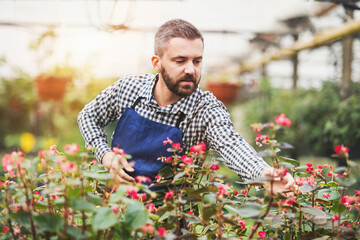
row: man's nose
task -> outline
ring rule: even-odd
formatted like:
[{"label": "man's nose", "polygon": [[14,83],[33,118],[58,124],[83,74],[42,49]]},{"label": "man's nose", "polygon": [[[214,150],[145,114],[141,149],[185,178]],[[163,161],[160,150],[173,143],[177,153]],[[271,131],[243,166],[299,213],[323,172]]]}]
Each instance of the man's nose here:
[{"label": "man's nose", "polygon": [[195,73],[195,67],[193,63],[191,62],[189,62],[185,67],[185,72],[186,74],[190,74],[191,75]]}]

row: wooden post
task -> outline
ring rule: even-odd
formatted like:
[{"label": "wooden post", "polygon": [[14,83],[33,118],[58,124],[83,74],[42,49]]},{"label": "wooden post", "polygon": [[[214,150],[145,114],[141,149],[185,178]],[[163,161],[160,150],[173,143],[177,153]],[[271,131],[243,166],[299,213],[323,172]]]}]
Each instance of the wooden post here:
[{"label": "wooden post", "polygon": [[[347,35],[349,36],[344,37],[342,41],[342,76],[340,86],[340,96],[343,100],[347,98],[351,95],[352,73],[353,51],[353,36],[351,35]],[[346,9],[346,14],[349,18],[353,19],[353,10]]]},{"label": "wooden post", "polygon": [[[298,73],[298,64],[299,62],[298,57],[298,53],[296,52],[292,57],[291,55],[291,59],[293,67],[293,75],[292,73],[293,84],[292,88],[295,89],[297,89]],[[297,33],[296,33],[292,35],[294,40],[294,42],[298,41],[299,34]]]}]

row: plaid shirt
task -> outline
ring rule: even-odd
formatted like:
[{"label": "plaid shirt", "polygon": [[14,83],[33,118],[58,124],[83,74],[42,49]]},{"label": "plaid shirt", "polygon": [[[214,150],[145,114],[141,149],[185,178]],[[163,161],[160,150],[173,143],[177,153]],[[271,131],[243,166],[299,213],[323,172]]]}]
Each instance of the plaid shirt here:
[{"label": "plaid shirt", "polygon": [[183,147],[186,153],[189,151],[190,147],[203,141],[209,149],[213,150],[221,156],[229,167],[242,178],[249,179],[258,177],[263,169],[268,166],[266,163],[244,139],[233,128],[229,113],[223,103],[217,100],[212,93],[208,91],[204,92],[198,87],[196,91],[191,95],[165,107],[159,106],[154,98],[152,91],[158,76],[148,74],[139,76],[132,75],[122,78],[104,90],[79,113],[78,120],[81,132],[86,142],[98,150],[94,153],[99,162],[105,153],[111,150],[107,141],[107,137],[103,127],[119,119],[124,110],[135,102],[138,97],[142,98],[135,108],[136,112],[148,119],[168,125],[175,126],[182,112],[185,116],[179,127],[183,132]]}]

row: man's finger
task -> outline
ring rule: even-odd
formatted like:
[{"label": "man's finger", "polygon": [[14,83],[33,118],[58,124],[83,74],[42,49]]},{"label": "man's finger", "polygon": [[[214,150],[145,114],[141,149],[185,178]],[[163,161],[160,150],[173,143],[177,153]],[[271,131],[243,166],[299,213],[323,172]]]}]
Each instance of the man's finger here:
[{"label": "man's finger", "polygon": [[124,184],[128,184],[133,183],[122,178],[118,175],[115,176],[115,181],[118,183]]},{"label": "man's finger", "polygon": [[121,178],[125,180],[126,181],[131,182],[135,182],[134,178],[130,176],[122,169],[118,169],[117,175]]},{"label": "man's finger", "polygon": [[134,172],[134,170],[130,163],[128,162],[126,158],[122,157],[120,158],[120,162],[125,170],[129,172]]}]

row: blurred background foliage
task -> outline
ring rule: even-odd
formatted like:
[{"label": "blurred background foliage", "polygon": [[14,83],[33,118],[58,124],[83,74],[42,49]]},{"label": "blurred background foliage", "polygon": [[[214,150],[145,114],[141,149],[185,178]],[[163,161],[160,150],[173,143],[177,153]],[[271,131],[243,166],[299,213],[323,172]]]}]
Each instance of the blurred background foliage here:
[{"label": "blurred background foliage", "polygon": [[[23,133],[32,133],[36,138],[36,142],[33,150],[48,148],[50,146],[54,144],[62,145],[75,142],[80,143],[84,143],[77,124],[77,116],[81,109],[99,93],[105,88],[114,82],[116,78],[93,78],[90,69],[80,69],[72,68],[71,73],[72,79],[67,85],[66,92],[62,99],[58,100],[41,101],[37,95],[35,87],[35,78],[24,72],[18,68],[13,68],[12,78],[0,77],[0,152],[6,152],[19,149],[20,140]],[[60,70],[61,66],[54,66],[54,72]],[[4,60],[2,64],[7,64]]]},{"label": "blurred background foliage", "polygon": [[[274,116],[283,113],[292,120],[292,126],[286,130],[286,134],[280,139],[290,143],[297,147],[292,152],[293,157],[306,156],[330,156],[333,152],[334,145],[344,144],[350,148],[350,155],[359,158],[360,154],[359,148],[360,142],[360,82],[352,82],[352,96],[344,100],[341,99],[339,94],[340,90],[338,82],[332,81],[323,82],[321,89],[293,89],[289,90],[273,88],[270,84],[269,78],[264,77],[261,82],[260,88],[256,97],[244,104],[245,114],[245,124],[249,126],[255,122],[266,122],[273,121]],[[254,139],[256,134],[252,133]]]}]

